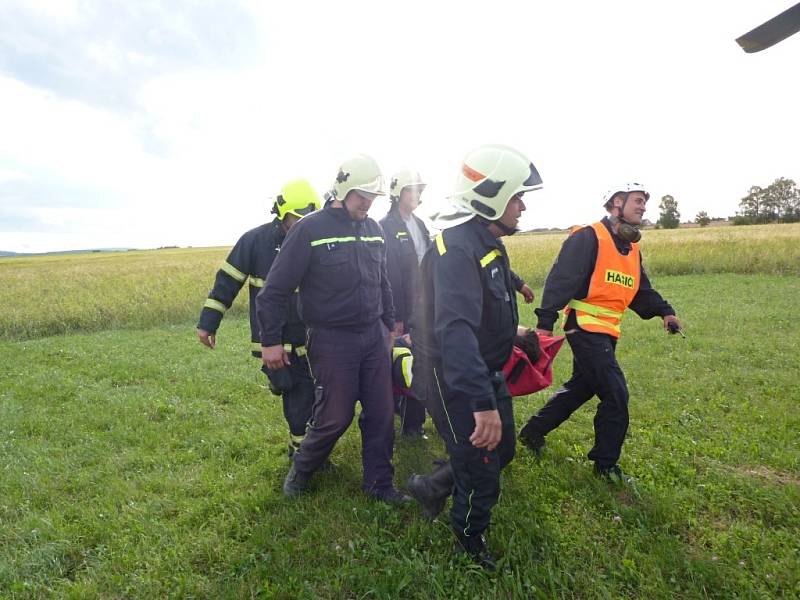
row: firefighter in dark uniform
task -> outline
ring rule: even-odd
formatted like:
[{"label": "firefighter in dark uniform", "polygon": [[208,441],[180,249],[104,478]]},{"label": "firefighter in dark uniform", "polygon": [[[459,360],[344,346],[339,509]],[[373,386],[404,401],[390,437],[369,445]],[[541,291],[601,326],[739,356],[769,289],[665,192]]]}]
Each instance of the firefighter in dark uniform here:
[{"label": "firefighter in dark uniform", "polygon": [[515,452],[515,427],[510,396],[501,370],[511,353],[518,326],[515,290],[507,253],[500,237],[514,233],[524,206],[522,194],[541,187],[542,182],[533,164],[515,149],[490,144],[466,155],[452,200],[455,207],[448,213],[434,217],[435,224],[443,229],[422,261],[420,301],[415,314],[411,335],[414,344],[413,387],[424,400],[439,433],[445,441],[450,461],[427,476],[413,475],[407,487],[429,518],[440,512],[452,492],[451,520],[458,548],[484,568],[494,569],[494,560],[486,546],[483,535],[500,492],[500,472],[512,459]]},{"label": "firefighter in dark uniform", "polygon": [[[391,285],[395,312],[394,336],[401,336],[408,333],[411,315],[417,297],[419,274],[419,265],[430,244],[430,235],[423,221],[413,213],[420,203],[420,196],[426,185],[418,173],[410,169],[403,169],[392,175],[390,186],[391,209],[380,222],[385,234],[387,250],[387,274]],[[407,437],[424,437],[423,425],[425,420],[425,409],[421,402],[411,395],[395,396],[395,404],[401,418],[401,433]]]},{"label": "firefighter in dark uniform", "polygon": [[561,309],[566,307],[564,329],[573,354],[573,372],[571,377],[524,426],[520,433],[520,441],[538,454],[544,447],[546,435],[568,419],[571,414],[595,395],[600,399],[594,421],[595,443],[588,455],[598,475],[612,483],[625,483],[630,479],[617,464],[629,423],[628,405],[629,397],[626,381],[615,354],[623,312],[628,307],[644,319],[661,316],[666,331],[674,333],[682,329],[673,309],[651,285],[643,267],[638,242],[641,236],[638,227],[642,221],[649,194],[640,183],[627,183],[612,189],[604,199],[608,216],[590,226],[575,229],[565,242],[546,280],[540,308],[536,309],[538,320],[537,330],[550,336]]},{"label": "firefighter in dark uniform", "polygon": [[[285,184],[272,209],[276,217],[271,221],[247,232],[239,239],[217,273],[214,285],[202,309],[197,329],[198,340],[213,350],[216,344],[216,334],[222,319],[246,281],[249,285],[251,348],[253,357],[261,358],[261,350],[255,300],[258,293],[289,229],[303,216],[320,208],[319,196],[306,180],[300,179]],[[284,416],[289,427],[289,457],[298,448],[304,436],[313,403],[313,384],[305,357],[305,327],[297,313],[297,294],[292,294],[278,310],[283,323],[279,337],[286,350],[294,359],[289,368],[276,372],[261,368],[268,376],[271,390],[282,395]]]},{"label": "firefighter in dark uniform", "polygon": [[391,290],[386,273],[385,241],[381,227],[366,214],[376,196],[382,194],[383,179],[377,164],[370,156],[358,155],[343,163],[324,208],[299,222],[290,232],[256,301],[260,326],[263,361],[268,368],[277,369],[290,360],[281,344],[280,322],[275,313],[299,286],[300,314],[307,327],[308,360],[315,383],[315,401],[310,425],[284,481],[283,490],[287,497],[296,496],[306,488],[310,477],[324,462],[353,420],[356,401],[361,401],[362,413],[359,422],[362,437],[363,489],[368,495],[391,504],[406,502],[409,498],[394,488],[392,459],[394,434],[391,368],[391,352],[394,317]]}]

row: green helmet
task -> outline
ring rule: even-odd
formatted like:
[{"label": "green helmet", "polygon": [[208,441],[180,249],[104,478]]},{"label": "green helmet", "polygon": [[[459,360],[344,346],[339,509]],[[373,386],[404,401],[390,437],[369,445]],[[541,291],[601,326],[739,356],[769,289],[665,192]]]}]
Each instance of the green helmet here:
[{"label": "green helmet", "polygon": [[359,154],[343,162],[339,169],[336,180],[331,191],[334,198],[338,200],[343,201],[351,190],[356,190],[375,195],[385,195],[383,189],[383,177],[377,162],[371,157],[364,154]]},{"label": "green helmet", "polygon": [[421,192],[425,188],[426,184],[422,179],[418,172],[407,168],[403,168],[392,175],[389,193],[391,202],[398,202],[403,189],[410,186],[419,187]]},{"label": "green helmet", "polygon": [[304,179],[297,179],[287,183],[282,187],[281,193],[276,199],[273,211],[281,221],[289,214],[300,217],[315,211],[320,208],[320,199],[316,192],[308,181]]}]

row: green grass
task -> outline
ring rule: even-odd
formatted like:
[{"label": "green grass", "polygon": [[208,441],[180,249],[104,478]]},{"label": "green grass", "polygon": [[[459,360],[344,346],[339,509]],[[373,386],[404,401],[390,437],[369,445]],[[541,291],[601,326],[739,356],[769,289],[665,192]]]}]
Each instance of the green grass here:
[{"label": "green grass", "polygon": [[[687,339],[664,335],[659,323],[626,316],[618,354],[631,389],[631,425],[621,464],[637,477],[636,491],[612,489],[593,478],[585,455],[592,443],[593,400],[548,438],[547,454],[538,462],[522,448],[503,476],[503,493],[495,512],[489,543],[503,556],[505,570],[491,577],[451,553],[452,542],[445,519],[428,525],[413,508],[394,511],[360,494],[360,441],[354,426],[337,445],[333,458],[340,468],[312,480],[312,493],[294,502],[283,499],[279,488],[287,468],[285,427],[278,399],[267,395],[256,361],[248,357],[246,319],[230,315],[223,324],[214,353],[198,345],[194,337],[194,318],[223,251],[197,251],[203,259],[156,253],[130,257],[128,265],[96,264],[105,277],[116,271],[124,282],[141,277],[153,294],[184,276],[186,312],[162,313],[179,324],[153,326],[137,312],[141,305],[123,293],[107,303],[122,328],[0,343],[0,597],[17,598],[553,598],[792,598],[800,596],[800,428],[796,310],[800,285],[797,276],[722,274],[653,276],[655,285],[673,302],[686,326]],[[443,454],[439,440],[409,444],[398,441],[395,457],[399,482]],[[548,396],[543,392],[515,402],[518,424],[539,407]],[[25,296],[9,291],[26,314],[38,315],[33,286]],[[556,364],[556,381],[568,377],[570,356],[566,345]],[[53,261],[51,274],[69,270],[70,261]],[[511,246],[523,270],[526,249]],[[530,321],[532,307],[523,306],[523,321]],[[76,302],[66,286],[64,304]]]}]

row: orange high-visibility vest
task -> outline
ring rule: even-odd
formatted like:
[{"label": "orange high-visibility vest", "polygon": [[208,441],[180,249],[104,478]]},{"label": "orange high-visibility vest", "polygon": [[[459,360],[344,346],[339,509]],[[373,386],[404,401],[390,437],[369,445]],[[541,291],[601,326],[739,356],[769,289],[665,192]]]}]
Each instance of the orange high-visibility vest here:
[{"label": "orange high-visibility vest", "polygon": [[565,317],[573,309],[576,313],[576,320],[579,327],[586,331],[611,335],[617,339],[620,334],[620,324],[625,309],[629,306],[639,289],[641,272],[641,261],[638,243],[631,243],[631,249],[627,256],[620,254],[616,247],[609,231],[601,221],[591,225],[597,235],[598,247],[596,263],[591,277],[587,297],[581,300],[572,299],[565,309]]}]

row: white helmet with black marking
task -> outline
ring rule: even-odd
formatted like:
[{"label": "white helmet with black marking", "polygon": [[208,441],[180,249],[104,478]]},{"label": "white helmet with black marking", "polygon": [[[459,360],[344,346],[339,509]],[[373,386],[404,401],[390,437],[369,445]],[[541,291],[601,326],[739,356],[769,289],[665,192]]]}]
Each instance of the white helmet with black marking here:
[{"label": "white helmet with black marking", "polygon": [[501,145],[484,145],[467,154],[462,163],[453,194],[449,197],[454,206],[448,211],[443,211],[433,216],[436,226],[443,229],[462,223],[477,215],[489,221],[495,221],[502,216],[511,198],[518,194],[542,188],[542,180],[536,168],[531,161],[515,149]]}]

